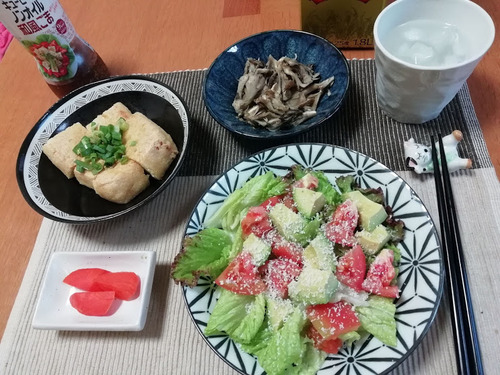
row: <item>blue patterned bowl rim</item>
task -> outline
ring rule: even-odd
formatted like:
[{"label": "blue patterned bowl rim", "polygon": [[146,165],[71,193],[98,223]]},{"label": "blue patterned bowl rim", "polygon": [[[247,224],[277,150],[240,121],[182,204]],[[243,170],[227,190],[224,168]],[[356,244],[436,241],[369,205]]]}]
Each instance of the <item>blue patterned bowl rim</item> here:
[{"label": "blue patterned bowl rim", "polygon": [[[276,29],[262,32],[246,37],[232,44],[223,50],[213,62],[208,69],[204,79],[202,96],[206,107],[211,116],[221,125],[228,130],[240,136],[256,139],[264,138],[268,139],[285,138],[303,133],[322,124],[336,113],[345,101],[346,95],[350,85],[350,70],[347,60],[341,50],[328,40],[312,33],[300,30],[284,29]],[[302,35],[313,38],[330,47],[336,53],[343,64],[347,78],[345,87],[342,96],[334,106],[332,106],[328,114],[321,117],[316,116],[308,120],[302,124],[293,128],[282,131],[269,131],[266,129],[258,129],[254,132],[237,129],[229,124],[208,104],[206,99],[207,93],[207,81],[210,80],[210,74],[213,68],[222,62],[227,51],[240,44],[250,41],[255,38],[276,33],[286,33],[298,35]],[[252,125],[248,124],[249,129],[256,129]]]}]

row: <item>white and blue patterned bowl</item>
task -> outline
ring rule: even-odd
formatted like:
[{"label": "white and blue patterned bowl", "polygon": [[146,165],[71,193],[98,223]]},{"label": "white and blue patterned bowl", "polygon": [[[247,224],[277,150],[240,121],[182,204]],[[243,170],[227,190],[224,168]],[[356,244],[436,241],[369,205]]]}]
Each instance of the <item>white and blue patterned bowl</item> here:
[{"label": "white and blue patterned bowl", "polygon": [[[111,219],[129,212],[149,202],[161,192],[172,180],[178,172],[186,154],[189,131],[189,119],[188,110],[182,99],[172,89],[160,82],[144,76],[132,75],[111,78],[84,86],[68,94],[51,107],[28,134],[20,149],[17,162],[17,181],[23,196],[33,209],[44,216],[53,220],[72,223],[90,223]],[[77,122],[87,125],[97,116],[117,102],[121,102],[133,112],[141,112],[156,123],[171,135],[179,150],[179,154],[170,166],[162,180],[150,179],[150,184],[146,189],[127,204],[118,204],[110,202],[100,197],[92,190],[79,184],[75,179],[68,180],[49,160],[42,151],[42,146],[51,137]]]},{"label": "white and blue patterned bowl", "polygon": [[[398,283],[401,294],[396,301],[397,347],[387,346],[371,335],[364,337],[349,348],[342,348],[337,355],[329,355],[318,374],[357,375],[385,374],[400,365],[422,341],[436,315],[443,291],[444,271],[440,244],[436,228],[427,210],[420,199],[404,180],[384,165],[365,155],[342,147],[320,144],[293,144],[265,150],[243,160],[221,175],[201,198],[195,207],[188,222],[185,235],[192,236],[204,228],[204,224],[223,203],[228,196],[252,177],[271,171],[277,175],[285,175],[294,163],[323,172],[333,184],[338,176],[353,175],[362,188],[382,188],[387,205],[392,207],[395,218],[405,222],[405,240],[398,245],[402,253]],[[202,277],[195,288],[182,287],[188,311],[198,330],[212,350],[230,366],[241,374],[261,375],[265,373],[254,357],[244,352],[226,335],[205,336],[203,332],[217,299],[218,289],[210,279]]]},{"label": "white and blue patterned bowl", "polygon": [[[228,130],[237,134],[251,138],[277,138],[295,135],[306,131],[323,123],[335,113],[342,106],[349,84],[350,74],[347,62],[341,51],[328,41],[316,35],[301,31],[287,30],[277,30],[264,32],[248,37],[229,47],[217,57],[208,70],[203,87],[203,95],[206,107],[214,119]],[[317,111],[317,115],[295,127],[270,131],[264,128],[257,128],[239,119],[232,105],[237,91],[238,80],[243,74],[247,58],[254,58],[266,62],[270,54],[277,59],[286,56],[297,59],[300,63],[313,65],[314,70],[320,74],[322,80],[334,75],[335,79],[329,95],[325,94],[320,101]]]}]

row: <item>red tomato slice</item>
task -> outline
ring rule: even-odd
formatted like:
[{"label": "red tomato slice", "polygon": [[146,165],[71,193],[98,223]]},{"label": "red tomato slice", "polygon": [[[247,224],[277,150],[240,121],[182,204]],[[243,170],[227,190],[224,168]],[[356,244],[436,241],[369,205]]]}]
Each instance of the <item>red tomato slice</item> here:
[{"label": "red tomato slice", "polygon": [[273,228],[267,212],[265,207],[261,206],[251,207],[248,211],[246,215],[241,222],[242,231],[244,236],[246,237],[253,233],[258,237],[262,237]]},{"label": "red tomato slice", "polygon": [[257,266],[253,262],[252,255],[247,252],[240,253],[216,279],[215,283],[223,288],[235,293],[247,295],[256,295],[265,291],[266,287],[264,282],[259,274]]},{"label": "red tomato slice", "polygon": [[323,338],[332,339],[338,338],[338,336],[358,329],[361,324],[356,314],[352,305],[343,301],[339,301],[339,302],[308,306],[306,309],[306,313],[314,328],[320,333]]},{"label": "red tomato slice", "polygon": [[77,310],[82,314],[89,316],[103,316],[107,315],[109,310],[115,299],[115,292],[111,291],[102,291],[98,292],[79,292],[75,293],[70,296],[70,304]]},{"label": "red tomato slice", "polygon": [[339,281],[357,291],[362,291],[362,284],[364,280],[366,271],[366,258],[360,245],[357,245],[341,257],[339,259],[336,269],[336,276]]},{"label": "red tomato slice", "polygon": [[333,242],[340,245],[353,247],[356,243],[354,236],[354,233],[358,223],[359,216],[358,211],[354,203],[350,200],[346,200],[337,207],[330,221],[326,224],[325,231],[325,235]]},{"label": "red tomato slice", "polygon": [[364,290],[383,297],[396,298],[399,296],[399,288],[395,285],[390,285],[395,276],[395,269],[393,265],[394,256],[392,250],[388,249],[383,249],[376,257],[372,264],[370,266],[365,279],[362,284],[363,291]]},{"label": "red tomato slice", "polygon": [[64,278],[63,282],[69,285],[85,291],[99,291],[95,284],[96,278],[101,275],[110,272],[100,268],[84,268],[82,269],[78,269],[72,272]]},{"label": "red tomato slice", "polygon": [[337,354],[339,350],[342,346],[342,340],[338,338],[331,339],[327,339],[323,338],[319,332],[311,324],[306,332],[307,337],[309,337],[313,342],[313,346],[320,350],[321,350],[327,353],[333,354]]},{"label": "red tomato slice", "polygon": [[303,247],[298,244],[285,240],[278,232],[274,231],[268,237],[271,241],[271,250],[274,255],[278,257],[286,258],[300,265],[304,264],[303,263]]},{"label": "red tomato slice", "polygon": [[288,284],[300,275],[302,268],[300,265],[286,258],[278,258],[267,261],[259,270],[262,275],[268,291],[274,296],[281,298],[287,298],[288,294]]},{"label": "red tomato slice", "polygon": [[274,196],[269,198],[260,205],[260,206],[265,208],[268,212],[269,211],[271,207],[275,206],[278,203],[282,201],[283,195],[279,195],[281,196]]},{"label": "red tomato slice", "polygon": [[103,291],[112,291],[115,293],[115,297],[122,300],[130,300],[137,296],[140,282],[139,276],[133,272],[110,272],[99,275],[96,279],[95,282],[96,287]]},{"label": "red tomato slice", "polygon": [[292,192],[291,191],[289,192],[283,196],[282,201],[283,204],[288,208],[295,212],[298,212],[295,202],[293,198]]}]

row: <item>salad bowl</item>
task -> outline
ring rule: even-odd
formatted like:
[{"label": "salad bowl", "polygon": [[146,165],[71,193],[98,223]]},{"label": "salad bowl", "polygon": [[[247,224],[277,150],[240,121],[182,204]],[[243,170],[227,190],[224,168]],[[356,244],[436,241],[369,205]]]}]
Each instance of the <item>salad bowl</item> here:
[{"label": "salad bowl", "polygon": [[[213,118],[226,129],[241,136],[254,139],[271,139],[288,137],[302,133],[322,124],[336,113],[344,101],[349,85],[350,74],[347,61],[341,51],[330,42],[316,35],[301,31],[289,30],[276,30],[264,32],[251,36],[239,41],[225,49],[215,60],[209,68],[203,86],[203,96],[206,107]],[[265,128],[253,126],[239,119],[235,110],[232,105],[238,86],[238,80],[243,74],[247,58],[253,58],[265,62],[271,54],[276,60],[284,56],[294,58],[304,65],[312,65],[315,72],[320,74],[322,81],[333,76],[334,82],[329,91],[322,96],[315,116],[296,126],[271,131]]]},{"label": "salad bowl", "polygon": [[[253,155],[239,162],[220,176],[199,200],[190,217],[184,235],[191,237],[201,231],[227,197],[251,178],[271,171],[278,176],[284,176],[294,164],[322,172],[334,186],[336,177],[352,175],[361,188],[381,188],[387,205],[391,207],[395,219],[403,220],[405,225],[405,239],[397,245],[401,253],[398,281],[400,295],[395,302],[395,310],[397,346],[387,346],[368,333],[349,347],[344,347],[336,354],[329,354],[319,373],[326,374],[385,374],[401,364],[421,342],[429,329],[436,315],[443,291],[444,272],[440,245],[436,228],[425,206],[408,184],[386,166],[363,154],[341,147],[322,144],[303,144],[292,144],[268,149]],[[205,341],[220,358],[241,374],[264,374],[255,357],[245,352],[226,335],[206,336],[204,331],[220,292],[211,279],[202,277],[195,287],[183,287],[185,302],[193,322]]]},{"label": "salad bowl", "polygon": [[[151,201],[173,180],[180,168],[186,154],[189,132],[189,117],[187,108],[183,101],[171,88],[160,82],[144,76],[135,75],[116,77],[90,84],[72,92],[61,99],[46,112],[29,133],[22,145],[17,160],[17,181],[23,196],[33,209],[47,218],[57,221],[81,224],[96,222],[112,219],[129,212]],[[52,137],[77,122],[88,125],[96,116],[120,101],[133,112],[140,112],[169,133],[180,151],[161,180],[150,178],[150,185],[127,204],[116,204],[99,197],[94,191],[80,184],[74,179],[68,179],[53,165],[42,151],[42,146]]]}]

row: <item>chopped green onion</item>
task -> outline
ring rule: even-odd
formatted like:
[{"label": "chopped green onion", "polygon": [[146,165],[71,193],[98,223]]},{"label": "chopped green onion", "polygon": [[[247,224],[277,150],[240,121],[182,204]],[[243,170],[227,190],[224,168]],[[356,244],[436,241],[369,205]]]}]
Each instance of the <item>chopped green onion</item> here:
[{"label": "chopped green onion", "polygon": [[94,145],[93,148],[93,150],[97,152],[97,153],[101,153],[102,154],[106,152],[106,149],[103,148],[99,145]]},{"label": "chopped green onion", "polygon": [[73,149],[74,153],[83,158],[83,160],[75,160],[76,171],[83,173],[87,170],[96,175],[105,168],[113,165],[118,162],[125,164],[128,160],[125,154],[126,149],[122,139],[122,132],[128,129],[128,125],[124,119],[120,118],[115,125],[111,124],[99,127],[94,122],[90,126],[92,133],[90,136],[84,136],[81,140]]},{"label": "chopped green onion", "polygon": [[130,143],[129,141],[129,146],[133,146],[132,147],[137,145],[137,141],[131,141]]},{"label": "chopped green onion", "polygon": [[128,130],[129,126],[125,119],[124,118],[120,118],[117,122],[116,125],[118,125],[118,126],[122,132]]}]

